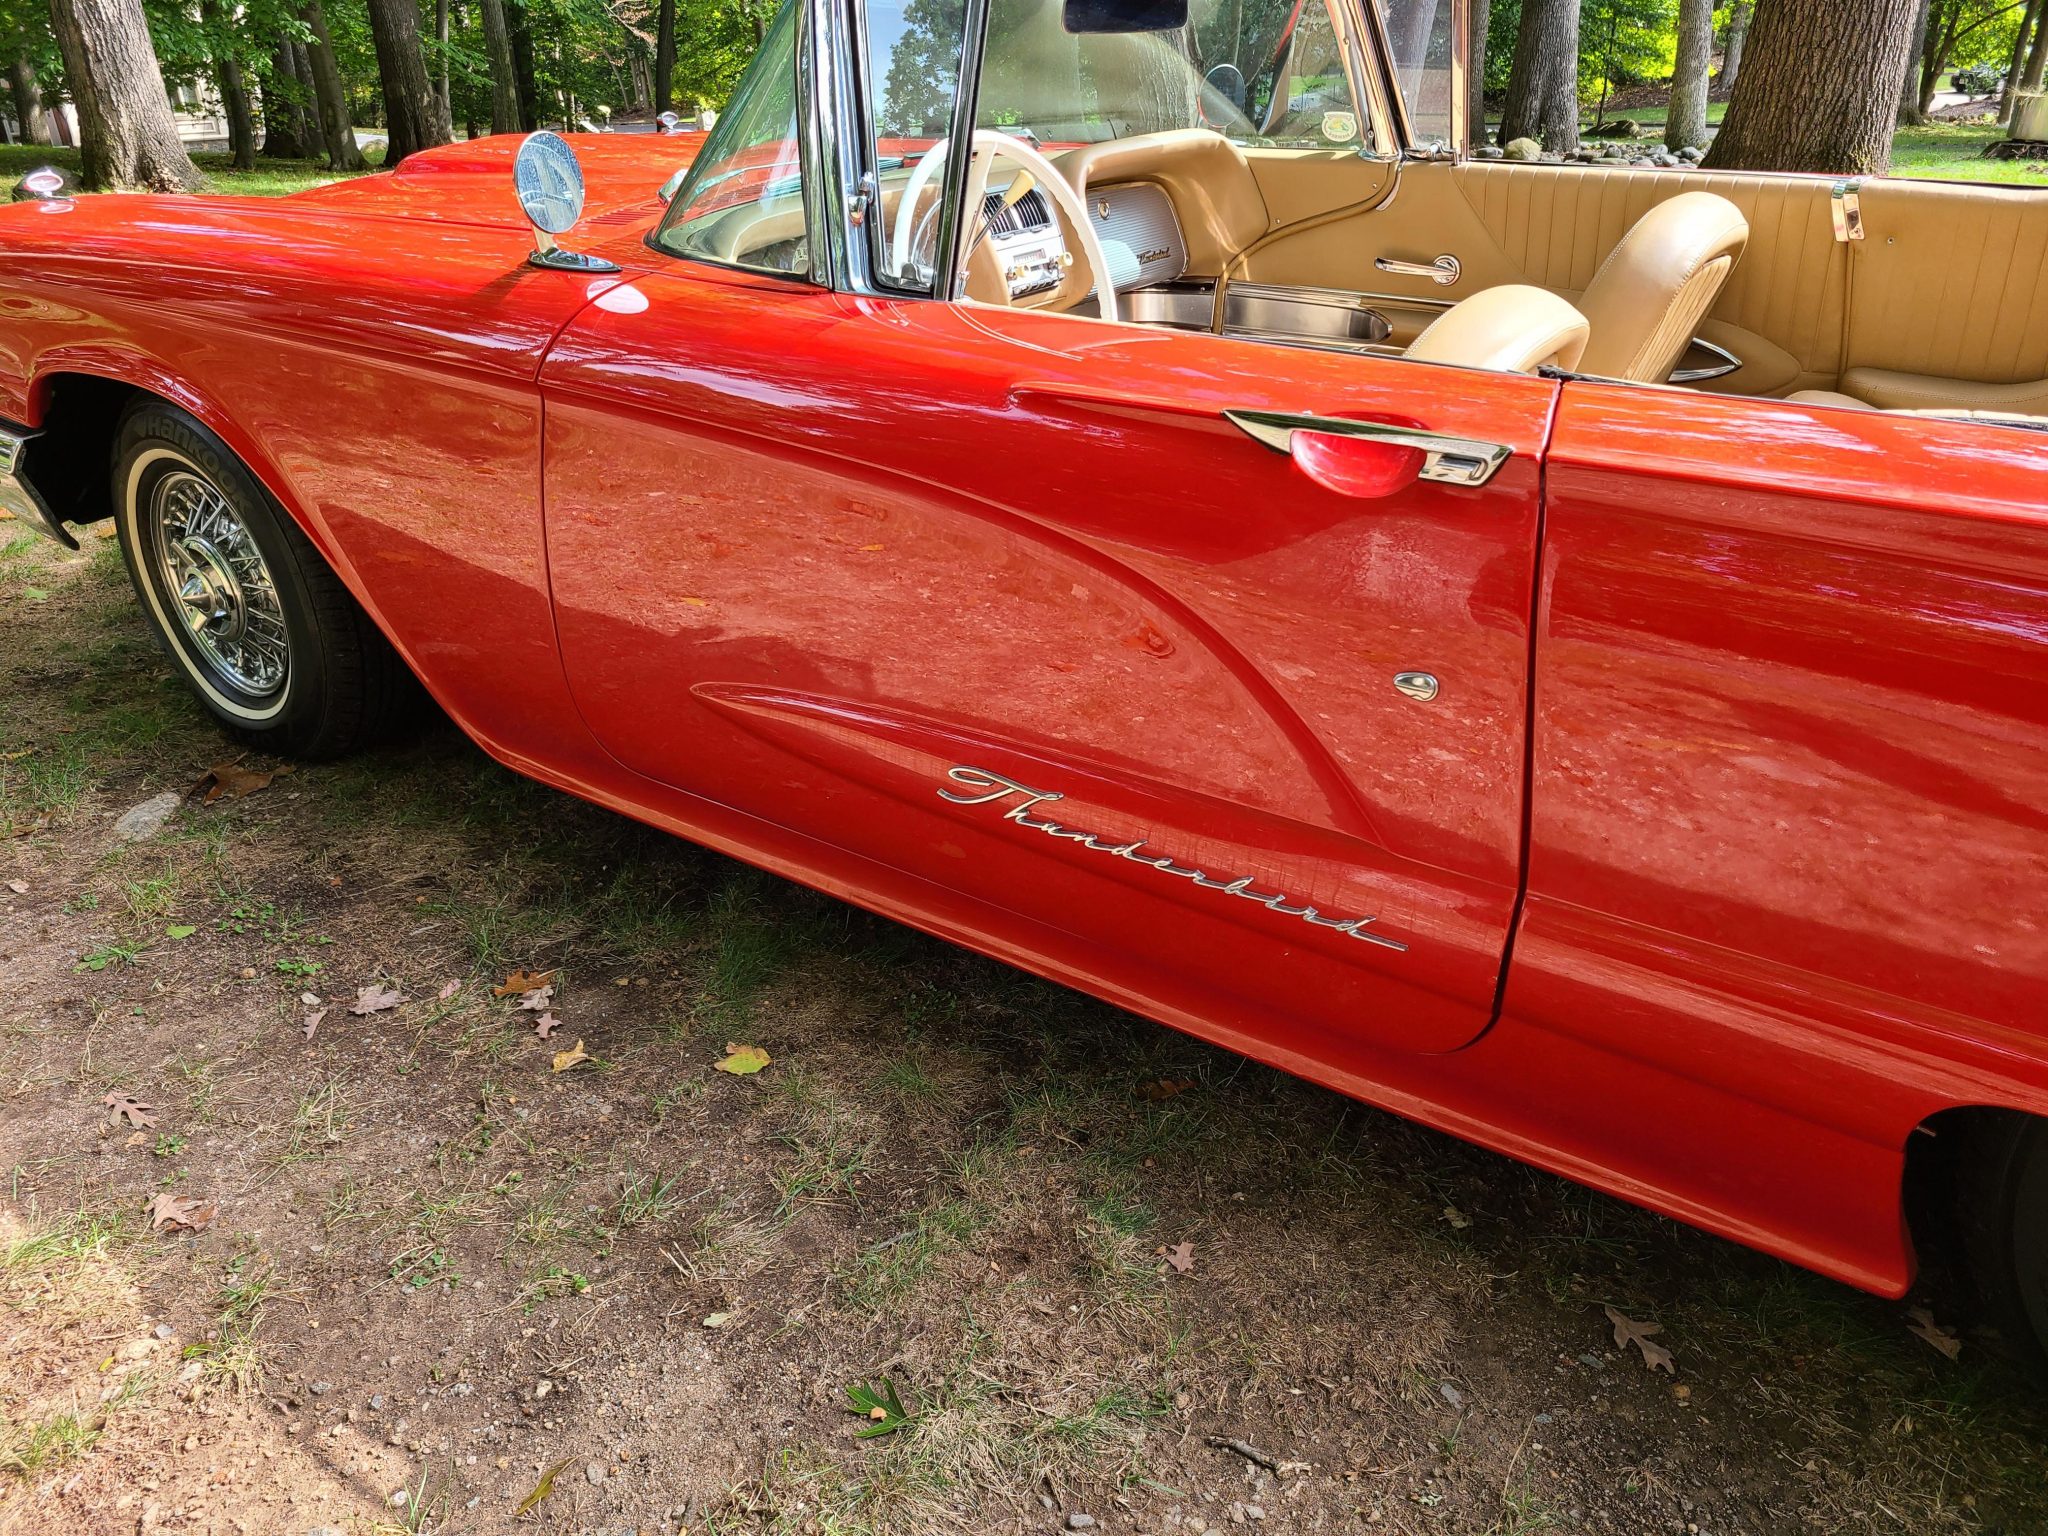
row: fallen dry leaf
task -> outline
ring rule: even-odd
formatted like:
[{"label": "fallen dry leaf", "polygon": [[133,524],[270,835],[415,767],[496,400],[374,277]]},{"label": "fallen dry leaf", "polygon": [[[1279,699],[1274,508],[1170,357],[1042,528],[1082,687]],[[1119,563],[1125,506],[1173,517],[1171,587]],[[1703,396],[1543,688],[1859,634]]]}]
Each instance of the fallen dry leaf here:
[{"label": "fallen dry leaf", "polygon": [[1652,1342],[1652,1337],[1662,1331],[1661,1323],[1637,1323],[1609,1305],[1603,1308],[1612,1326],[1616,1346],[1624,1349],[1632,1343],[1640,1350],[1646,1368],[1675,1374],[1675,1366],[1672,1354],[1666,1347]]},{"label": "fallen dry leaf", "polygon": [[550,1008],[555,989],[549,984],[527,992],[520,996],[517,1005],[520,1010],[529,1011],[545,1011]]},{"label": "fallen dry leaf", "polygon": [[1936,1323],[1928,1309],[1920,1306],[1909,1310],[1909,1331],[1924,1340],[1951,1360],[1957,1359],[1962,1346],[1959,1338],[1950,1330]]},{"label": "fallen dry leaf", "polygon": [[1471,1219],[1456,1207],[1447,1205],[1442,1211],[1442,1217],[1445,1222],[1455,1229],[1465,1229],[1471,1227]]},{"label": "fallen dry leaf", "polygon": [[728,1056],[713,1064],[716,1070],[734,1075],[752,1075],[760,1072],[772,1059],[766,1051],[756,1046],[737,1043],[729,1041],[727,1045]]},{"label": "fallen dry leaf", "polygon": [[18,896],[28,893],[29,887],[26,881],[18,879],[11,879],[7,881],[7,889]]},{"label": "fallen dry leaf", "polygon": [[544,1040],[550,1038],[553,1032],[560,1027],[560,1020],[551,1011],[543,1014],[534,1022],[535,1031],[538,1037]]},{"label": "fallen dry leaf", "polygon": [[509,974],[503,984],[493,989],[493,996],[503,997],[530,992],[549,984],[556,972],[532,973],[520,968]]},{"label": "fallen dry leaf", "polygon": [[445,1002],[451,999],[461,990],[462,982],[458,979],[452,979],[443,984],[437,995],[437,1001]]},{"label": "fallen dry leaf", "polygon": [[730,1322],[735,1314],[723,1311],[709,1314],[703,1320],[703,1326],[709,1329],[722,1329]]},{"label": "fallen dry leaf", "polygon": [[150,1225],[156,1230],[203,1230],[214,1218],[217,1211],[216,1203],[196,1197],[179,1196],[166,1191],[155,1195],[149,1203],[148,1210]]},{"label": "fallen dry leaf", "polygon": [[1190,1272],[1195,1267],[1194,1246],[1191,1241],[1184,1241],[1170,1248],[1161,1247],[1158,1251],[1164,1258],[1166,1265],[1175,1272],[1183,1274]]},{"label": "fallen dry leaf", "polygon": [[552,1057],[552,1071],[558,1074],[569,1070],[592,1059],[585,1050],[583,1042],[579,1037],[569,1050],[558,1052]]},{"label": "fallen dry leaf", "polygon": [[302,1035],[305,1040],[310,1041],[329,1010],[323,1008],[309,1013],[305,1016],[302,1027]]},{"label": "fallen dry leaf", "polygon": [[143,1103],[124,1093],[110,1092],[102,1099],[112,1121],[118,1123],[124,1119],[133,1127],[153,1127],[156,1123],[154,1116],[154,1107]]},{"label": "fallen dry leaf", "polygon": [[356,1001],[348,1007],[352,1015],[363,1016],[396,1008],[405,1000],[400,989],[373,984],[359,989]]},{"label": "fallen dry leaf", "polygon": [[1162,1079],[1142,1084],[1138,1091],[1141,1097],[1153,1101],[1163,1101],[1177,1096],[1195,1086],[1194,1079]]},{"label": "fallen dry leaf", "polygon": [[189,794],[202,800],[203,804],[211,804],[223,798],[239,799],[269,787],[275,779],[293,772],[294,765],[282,764],[272,770],[261,771],[242,768],[236,762],[213,766],[195,782]]},{"label": "fallen dry leaf", "polygon": [[144,1132],[139,1130],[130,1134],[124,1141],[124,1147],[135,1148],[143,1147],[150,1144],[150,1137]]}]

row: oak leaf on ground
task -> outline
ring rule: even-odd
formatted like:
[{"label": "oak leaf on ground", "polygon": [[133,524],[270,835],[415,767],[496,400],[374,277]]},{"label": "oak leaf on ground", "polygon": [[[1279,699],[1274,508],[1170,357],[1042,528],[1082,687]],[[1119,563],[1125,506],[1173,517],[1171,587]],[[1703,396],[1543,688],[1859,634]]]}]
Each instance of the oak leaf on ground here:
[{"label": "oak leaf on ground", "polygon": [[1909,1331],[1921,1338],[1952,1361],[1958,1358],[1962,1346],[1959,1338],[1950,1330],[1935,1322],[1931,1312],[1922,1306],[1909,1310]]},{"label": "oak leaf on ground", "polygon": [[1157,1251],[1164,1257],[1166,1265],[1176,1273],[1185,1274],[1191,1271],[1195,1267],[1194,1244],[1190,1241],[1184,1241],[1171,1247],[1163,1247]]},{"label": "oak leaf on ground", "polygon": [[1632,1343],[1640,1350],[1646,1368],[1675,1375],[1675,1363],[1670,1350],[1654,1342],[1652,1336],[1662,1332],[1661,1324],[1636,1322],[1608,1304],[1603,1310],[1612,1325],[1616,1346],[1624,1349]]},{"label": "oak leaf on ground", "polygon": [[558,1074],[567,1071],[592,1059],[585,1050],[583,1042],[579,1037],[570,1049],[555,1053],[552,1060],[552,1072]]},{"label": "oak leaf on ground", "polygon": [[211,1223],[217,1212],[216,1203],[198,1197],[180,1196],[166,1190],[156,1194],[149,1203],[148,1212],[151,1228],[158,1230],[202,1230]]},{"label": "oak leaf on ground", "polygon": [[153,1127],[156,1123],[154,1116],[154,1107],[141,1102],[126,1093],[110,1092],[102,1099],[111,1121],[118,1123],[124,1120],[133,1127]]},{"label": "oak leaf on ground", "polygon": [[349,1006],[349,1012],[354,1015],[363,1016],[396,1008],[405,1000],[399,988],[373,984],[359,988],[356,1001]]},{"label": "oak leaf on ground", "polygon": [[554,1031],[559,1028],[561,1022],[558,1017],[551,1012],[546,1012],[534,1021],[534,1028],[537,1036],[544,1040],[550,1038]]}]

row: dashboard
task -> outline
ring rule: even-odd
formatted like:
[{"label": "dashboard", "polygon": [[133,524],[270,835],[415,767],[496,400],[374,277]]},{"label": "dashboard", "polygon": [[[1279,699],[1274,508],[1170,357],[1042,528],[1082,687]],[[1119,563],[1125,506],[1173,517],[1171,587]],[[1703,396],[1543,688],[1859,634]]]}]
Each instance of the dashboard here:
[{"label": "dashboard", "polygon": [[[1175,281],[1185,274],[1188,264],[1187,245],[1170,198],[1160,186],[1145,181],[1090,188],[1084,202],[1119,291]],[[1076,260],[1051,199],[1041,187],[1031,186],[1017,195],[1015,181],[989,191],[983,204],[988,237],[1011,304],[1028,303],[1057,289]]]}]

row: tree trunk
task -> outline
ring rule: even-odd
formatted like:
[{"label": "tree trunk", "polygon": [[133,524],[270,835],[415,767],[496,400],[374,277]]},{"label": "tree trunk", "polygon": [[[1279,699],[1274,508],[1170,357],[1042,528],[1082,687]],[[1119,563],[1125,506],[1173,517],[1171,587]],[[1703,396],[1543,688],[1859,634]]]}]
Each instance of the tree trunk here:
[{"label": "tree trunk", "polygon": [[2023,13],[2015,35],[2014,47],[2005,73],[1997,119],[2003,124],[2010,121],[2033,30],[2039,22],[2043,0],[2030,0]]},{"label": "tree trunk", "polygon": [[1707,141],[1707,116],[1713,33],[1713,0],[1679,0],[1677,51],[1664,140],[1670,150],[1704,146]]},{"label": "tree trunk", "polygon": [[387,142],[384,168],[394,168],[410,155],[449,141],[441,122],[423,58],[416,0],[369,0],[368,11],[378,63],[386,116]]},{"label": "tree trunk", "polygon": [[1879,175],[1888,167],[1897,102],[1890,82],[1899,81],[1906,66],[1916,0],[1867,0],[1849,7],[1836,0],[1764,0],[1755,23],[1751,54],[1720,131],[1703,162],[1709,167],[1823,174]]},{"label": "tree trunk", "polygon": [[43,108],[41,91],[32,60],[24,54],[16,57],[9,69],[9,80],[21,135],[21,142],[47,145],[52,142],[49,123]]},{"label": "tree trunk", "polygon": [[1902,77],[1897,119],[1898,124],[1912,126],[1924,123],[1927,118],[1920,101],[1920,62],[1925,48],[1930,10],[1930,0],[1917,0],[1915,15],[1906,65]]},{"label": "tree trunk", "polygon": [[1732,89],[1739,76],[1753,9],[1753,0],[1732,0],[1725,43],[1722,68],[1717,81],[1724,90]]},{"label": "tree trunk", "polygon": [[487,59],[491,88],[491,133],[496,134],[520,132],[521,120],[517,73],[510,28],[502,0],[481,0]]},{"label": "tree trunk", "polygon": [[188,190],[204,184],[180,140],[140,0],[51,0],[52,19],[79,122],[82,156],[82,184],[89,189],[139,185],[160,191]]},{"label": "tree trunk", "polygon": [[450,28],[450,0],[436,0],[435,16],[438,68],[435,79],[435,93],[438,112],[447,135],[452,139],[453,133],[451,72],[449,54]]},{"label": "tree trunk", "polygon": [[2036,29],[2029,48],[2024,74],[2019,87],[2020,91],[2033,92],[2041,90],[2044,80],[2044,76],[2048,76],[2048,17],[2044,15]]},{"label": "tree trunk", "polygon": [[1503,144],[1522,137],[1537,140],[1548,150],[1567,154],[1578,147],[1578,43],[1580,0],[1524,0],[1513,64],[1500,133]]},{"label": "tree trunk", "polygon": [[538,87],[533,56],[533,42],[529,23],[521,0],[502,0],[511,37],[520,127],[523,131],[535,131],[541,126]]},{"label": "tree trunk", "polygon": [[1468,146],[1487,142],[1484,91],[1486,75],[1487,43],[1492,0],[1468,0]]},{"label": "tree trunk", "polygon": [[1954,45],[1957,25],[1960,19],[1961,0],[1940,0],[1929,9],[1929,19],[1922,41],[1919,93],[1916,102],[1916,110],[1923,119],[1931,110],[1941,74],[1946,66]]},{"label": "tree trunk", "polygon": [[218,0],[202,0],[201,16],[214,60],[216,83],[227,121],[230,152],[234,169],[247,171],[255,168],[255,128],[252,108],[240,61],[233,52],[233,40],[222,28]]},{"label": "tree trunk", "polygon": [[672,110],[673,94],[673,77],[676,47],[676,0],[660,0],[658,8],[657,33],[654,69],[654,110],[656,114]]},{"label": "tree trunk", "polygon": [[273,52],[270,72],[262,88],[263,143],[260,152],[266,158],[303,158],[309,153],[294,91],[298,84],[295,58],[290,39],[279,41]]},{"label": "tree trunk", "polygon": [[366,168],[366,161],[356,141],[339,70],[321,0],[304,0],[301,16],[312,35],[307,50],[321,130],[331,168],[337,171],[356,171]]}]

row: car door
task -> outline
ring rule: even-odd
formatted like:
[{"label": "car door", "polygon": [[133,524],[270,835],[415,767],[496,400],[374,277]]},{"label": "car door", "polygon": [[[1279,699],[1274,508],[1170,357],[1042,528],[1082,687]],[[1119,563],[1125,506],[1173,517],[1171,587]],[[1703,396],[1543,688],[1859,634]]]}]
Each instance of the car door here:
[{"label": "car door", "polygon": [[2042,1056],[2048,949],[2039,893],[2048,888],[2048,513],[2048,436],[2033,430],[1774,400],[1739,400],[1594,382],[1566,385],[1548,463],[1528,896],[1506,1011],[1733,1093],[1732,1103],[1771,1103],[1896,1151],[1920,1112],[1912,1061],[1971,1054],[1991,1073]]},{"label": "car door", "polygon": [[[1062,935],[1101,991],[1145,1006],[1170,997],[1207,1016],[1283,1019],[1289,1048],[1333,1058],[1348,1040],[1442,1051],[1472,1040],[1491,1019],[1518,894],[1540,460],[1557,384],[979,305],[830,291],[799,272],[824,245],[812,197],[807,251],[759,236],[735,259],[690,259],[601,297],[561,336],[544,369],[547,544],[562,656],[578,707],[604,746],[634,772],[929,880],[935,912],[956,892]],[[704,154],[765,196],[787,195],[798,146],[765,149],[735,125],[759,104],[745,87]],[[732,252],[709,218],[706,248]]]}]

